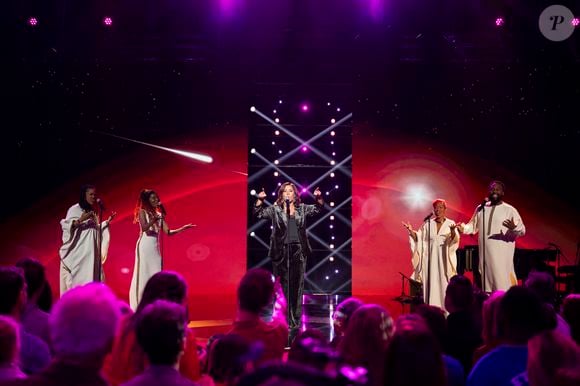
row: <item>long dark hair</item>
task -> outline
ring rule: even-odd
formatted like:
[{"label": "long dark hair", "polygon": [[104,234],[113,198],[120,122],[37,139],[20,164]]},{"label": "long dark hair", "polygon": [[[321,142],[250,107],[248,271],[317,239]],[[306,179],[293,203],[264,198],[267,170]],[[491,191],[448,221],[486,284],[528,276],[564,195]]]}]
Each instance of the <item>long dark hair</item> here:
[{"label": "long dark hair", "polygon": [[134,210],[134,223],[139,223],[139,213],[141,209],[145,210],[147,212],[154,214],[157,210],[151,204],[149,200],[152,194],[158,195],[154,190],[150,189],[143,189],[140,193],[136,206]]},{"label": "long dark hair", "polygon": [[86,192],[90,189],[96,189],[94,185],[88,184],[86,184],[81,186],[80,191],[79,201],[78,202],[80,206],[84,211],[89,212],[95,209],[92,206],[87,202],[86,197]]},{"label": "long dark hair", "polygon": [[295,196],[294,199],[294,205],[295,207],[299,205],[300,205],[300,196],[297,187],[293,183],[289,182],[284,182],[280,187],[278,191],[278,196],[276,202],[277,206],[283,206],[284,202],[283,193],[286,186],[290,186],[293,188]]}]

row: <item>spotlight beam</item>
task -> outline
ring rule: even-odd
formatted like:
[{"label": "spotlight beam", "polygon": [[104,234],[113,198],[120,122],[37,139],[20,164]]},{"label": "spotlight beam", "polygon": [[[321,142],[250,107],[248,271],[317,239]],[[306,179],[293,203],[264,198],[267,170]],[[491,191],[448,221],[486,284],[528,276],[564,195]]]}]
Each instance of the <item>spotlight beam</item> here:
[{"label": "spotlight beam", "polygon": [[349,279],[349,280],[345,282],[340,286],[334,290],[331,294],[332,295],[336,294],[337,293],[341,290],[348,285],[352,283],[352,279]]},{"label": "spotlight beam", "polygon": [[350,239],[346,241],[334,251],[328,255],[311,268],[310,270],[305,273],[305,277],[309,275],[316,270],[325,263],[332,256],[336,256],[340,258],[344,261],[349,264],[352,264],[345,258],[339,253],[341,249],[343,249],[348,245],[351,243],[352,239],[351,237]]},{"label": "spotlight beam", "polygon": [[99,131],[94,131],[94,132],[130,142],[136,143],[157,149],[165,151],[198,161],[204,163],[212,163],[213,159],[211,156],[200,153],[184,151],[182,150],[174,149],[157,145],[125,137],[103,132]]},{"label": "spotlight beam", "polygon": [[[352,197],[350,197],[338,205],[334,207],[315,222],[308,227],[307,230],[310,231],[324,220],[331,215],[335,214],[338,218],[339,217],[337,212],[340,208],[348,203],[352,200]],[[345,218],[343,217],[346,225],[351,225],[352,223]]]},{"label": "spotlight beam", "polygon": [[[290,151],[280,158],[279,161],[282,162],[300,150],[302,146],[311,144],[312,142],[321,137],[343,123],[352,118],[352,113],[350,113],[336,122],[307,141],[304,141],[289,130],[277,123],[269,117],[254,107],[251,111],[255,113],[274,126],[278,128],[294,139],[299,142],[299,146]],[[311,150],[325,161],[330,163],[331,159],[315,147],[309,146]],[[250,183],[262,175],[268,172],[271,168],[264,168],[251,176],[248,182]],[[341,168],[337,169],[349,177],[352,177],[350,171]]]}]

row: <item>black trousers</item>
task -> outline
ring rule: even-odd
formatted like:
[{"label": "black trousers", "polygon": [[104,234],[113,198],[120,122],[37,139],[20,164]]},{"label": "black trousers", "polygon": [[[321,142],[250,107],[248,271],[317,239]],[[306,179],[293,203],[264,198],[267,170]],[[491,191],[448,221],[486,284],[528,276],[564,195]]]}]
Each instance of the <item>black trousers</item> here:
[{"label": "black trousers", "polygon": [[284,245],[284,252],[282,261],[273,261],[273,273],[275,277],[280,277],[280,282],[288,304],[288,324],[291,329],[298,329],[301,323],[302,309],[302,301],[304,289],[304,278],[306,263],[306,258],[299,243],[293,243]]}]

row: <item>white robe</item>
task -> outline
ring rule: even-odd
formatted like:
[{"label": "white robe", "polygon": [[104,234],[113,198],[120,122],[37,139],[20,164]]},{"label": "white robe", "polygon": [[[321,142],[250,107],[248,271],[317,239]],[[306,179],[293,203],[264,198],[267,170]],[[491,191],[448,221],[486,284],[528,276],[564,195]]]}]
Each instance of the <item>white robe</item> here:
[{"label": "white robe", "polygon": [[[515,242],[517,238],[525,234],[525,227],[517,210],[512,206],[504,202],[500,204],[493,206],[488,202],[481,211],[475,212],[469,223],[465,224],[464,234],[473,234],[478,233],[479,253],[479,271],[483,278],[483,259],[485,254],[485,278],[484,291],[508,290],[512,286],[518,284],[514,268],[514,262]],[[510,230],[501,223],[506,220],[513,219],[516,225],[515,230]],[[485,224],[482,221],[485,212]],[[485,252],[483,246],[485,239]],[[485,232],[482,231],[485,225]]]},{"label": "white robe", "polygon": [[[136,310],[142,296],[143,291],[148,280],[156,273],[161,271],[162,267],[162,258],[159,249],[159,234],[161,226],[160,222],[156,222],[147,232],[141,232],[136,244],[135,263],[131,282],[129,295],[130,305],[133,310]],[[150,215],[146,213],[147,222],[151,221]]]},{"label": "white robe", "polygon": [[[61,220],[62,234],[62,245],[59,251],[60,261],[60,291],[61,295],[73,287],[94,281],[94,268],[95,256],[98,252],[99,226],[92,218],[84,221],[72,231],[72,224],[74,220],[78,220],[84,212],[78,203],[68,209],[65,219]],[[101,263],[104,263],[106,259],[110,240],[109,225],[108,221],[103,221],[100,225],[102,239],[101,242]],[[103,280],[102,271],[99,280]]]},{"label": "white robe", "polygon": [[[417,232],[417,242],[411,237],[409,237],[412,254],[412,263],[414,270],[410,278],[423,284],[423,296],[425,303],[442,308],[444,308],[444,302],[446,289],[450,278],[456,274],[457,259],[456,254],[459,243],[459,233],[455,230],[455,238],[450,241],[451,231],[450,226],[456,223],[449,219],[445,219],[437,233],[437,224],[433,218],[428,222],[428,226],[425,222]],[[431,253],[431,259],[429,262],[429,245]],[[429,288],[429,296],[427,299],[427,288]]]}]

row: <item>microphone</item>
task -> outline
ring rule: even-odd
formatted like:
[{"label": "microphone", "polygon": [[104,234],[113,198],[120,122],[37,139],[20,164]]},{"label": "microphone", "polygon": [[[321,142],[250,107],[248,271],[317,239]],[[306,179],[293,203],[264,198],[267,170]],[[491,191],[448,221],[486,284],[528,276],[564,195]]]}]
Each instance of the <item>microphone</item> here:
[{"label": "microphone", "polygon": [[427,221],[431,219],[430,218],[434,215],[433,214],[431,211],[427,216],[426,215],[423,221]]},{"label": "microphone", "polygon": [[166,211],[162,203],[160,201],[158,205],[163,216],[167,215],[166,214]]},{"label": "microphone", "polygon": [[488,201],[489,203],[489,199],[490,198],[486,197],[484,199],[478,207],[477,210],[477,212],[481,211],[485,206]]},{"label": "microphone", "polygon": [[99,198],[98,199],[97,197],[96,202],[101,212],[104,211],[105,211],[105,206],[103,201]]}]

